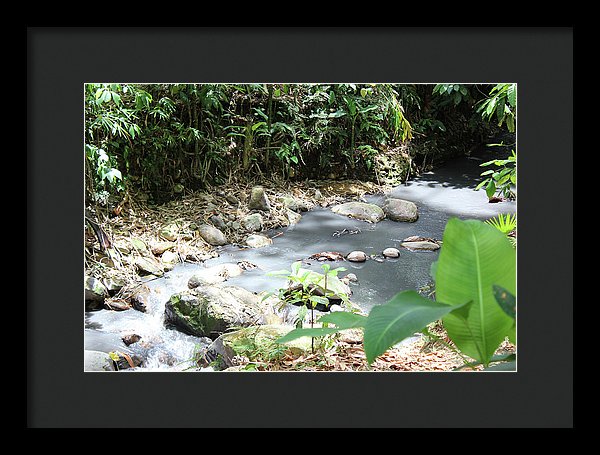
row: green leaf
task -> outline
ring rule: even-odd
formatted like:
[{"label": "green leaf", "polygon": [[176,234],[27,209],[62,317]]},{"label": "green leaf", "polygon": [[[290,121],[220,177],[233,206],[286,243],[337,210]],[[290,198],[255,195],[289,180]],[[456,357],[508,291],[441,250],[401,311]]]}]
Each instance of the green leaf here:
[{"label": "green leaf", "polygon": [[286,343],[302,337],[318,337],[333,334],[338,332],[344,329],[339,328],[331,328],[298,328],[293,330],[289,332],[285,335],[276,340],[277,343]]},{"label": "green leaf", "polygon": [[486,187],[486,194],[488,198],[489,198],[493,197],[496,191],[496,186],[493,180],[490,179],[487,186]]},{"label": "green leaf", "polygon": [[510,84],[510,85],[507,91],[507,98],[510,104],[513,108],[516,107],[516,84]]},{"label": "green leaf", "polygon": [[113,361],[118,362],[120,359],[120,355],[115,352],[112,351],[108,353],[109,356]]},{"label": "green leaf", "polygon": [[119,107],[121,104],[121,98],[119,94],[114,92],[112,92],[112,98],[116,105],[117,104]]},{"label": "green leaf", "polygon": [[258,128],[264,125],[266,125],[266,122],[264,122],[260,121],[262,122],[258,122],[254,124],[253,124],[251,128],[253,132]]},{"label": "green leaf", "polygon": [[415,291],[410,290],[398,293],[386,304],[375,306],[370,312],[364,327],[364,347],[367,360],[370,364],[380,355],[384,353],[395,344],[421,330],[428,324],[437,320],[467,303],[465,302],[455,305],[447,305],[430,300],[422,296]]},{"label": "green leaf", "polygon": [[329,299],[325,297],[321,296],[314,295],[309,297],[309,301],[311,301],[314,305],[315,307],[317,304],[321,304],[327,306],[329,305]]},{"label": "green leaf", "polygon": [[453,305],[468,301],[472,301],[468,312],[453,312],[443,317],[443,323],[450,337],[459,349],[467,355],[483,363],[487,364],[502,341],[511,333],[514,320],[504,313],[496,301],[493,291],[493,284],[501,286],[515,295],[516,287],[516,252],[507,237],[498,230],[481,221],[475,220],[462,221],[457,218],[451,218],[446,225],[443,237],[443,247],[440,252],[436,276],[436,297],[438,301]]},{"label": "green leaf", "polygon": [[506,289],[502,287],[497,285],[493,285],[494,296],[496,300],[504,312],[509,316],[514,319],[516,318],[516,298],[511,292]]},{"label": "green leaf", "polygon": [[299,160],[297,156],[294,155],[289,157],[290,161],[291,161],[295,164],[298,164]]},{"label": "green leaf", "polygon": [[98,100],[101,96],[103,93],[105,89],[103,88],[98,88],[98,89],[95,94],[95,99]]},{"label": "green leaf", "polygon": [[360,93],[363,98],[368,94],[368,90],[365,88],[361,88]]},{"label": "green leaf", "polygon": [[437,268],[438,264],[437,261],[435,261],[431,264],[430,269],[430,274],[431,278],[435,281],[436,277]]},{"label": "green leaf", "polygon": [[460,86],[460,91],[463,96],[467,96],[468,94],[468,89],[464,86]]},{"label": "green leaf", "polygon": [[477,185],[476,190],[479,190],[480,189],[487,184],[490,179],[486,179],[484,180]]},{"label": "green leaf", "polygon": [[276,97],[280,97],[281,93],[281,90],[279,89],[275,89],[273,93],[273,96]]},{"label": "green leaf", "polygon": [[110,101],[111,97],[111,92],[108,90],[104,90],[104,91],[102,94],[101,99],[100,97],[101,102],[106,102]]},{"label": "green leaf", "polygon": [[340,329],[359,328],[365,325],[367,320],[367,316],[362,315],[354,313],[343,311],[337,311],[339,312],[330,313],[323,316],[319,318],[318,322],[323,323],[329,323],[334,324]]}]

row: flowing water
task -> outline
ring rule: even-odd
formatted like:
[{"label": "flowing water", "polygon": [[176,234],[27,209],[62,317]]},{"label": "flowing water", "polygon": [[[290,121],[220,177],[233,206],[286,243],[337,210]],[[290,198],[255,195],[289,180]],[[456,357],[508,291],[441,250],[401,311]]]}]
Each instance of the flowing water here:
[{"label": "flowing water", "polygon": [[[180,264],[160,278],[145,283],[152,291],[147,313],[142,313],[132,309],[119,312],[103,310],[85,313],[85,349],[109,352],[115,350],[144,357],[143,366],[134,371],[181,371],[190,367],[195,350],[207,345],[210,340],[186,335],[164,326],[164,307],[171,294],[187,289],[187,280],[200,268],[231,262],[248,261],[258,266],[228,280],[227,284],[240,286],[251,291],[275,291],[285,284],[285,279],[269,276],[268,272],[290,269],[292,262],[304,260],[303,266],[320,272],[322,263],[306,259],[313,254],[324,251],[336,251],[345,255],[354,250],[362,250],[372,258],[363,263],[343,262],[330,263],[332,268],[343,266],[348,270],[339,274],[354,273],[359,281],[351,284],[353,302],[367,312],[375,305],[385,303],[398,292],[409,289],[422,289],[431,283],[430,274],[431,263],[438,259],[439,251],[410,251],[399,247],[400,241],[412,235],[441,239],[446,223],[450,217],[485,220],[501,213],[513,213],[517,210],[515,202],[488,203],[484,190],[476,191],[482,161],[495,158],[488,153],[456,159],[433,172],[427,173],[390,191],[392,196],[412,201],[419,207],[419,219],[412,224],[385,220],[375,224],[355,220],[333,213],[324,207],[305,212],[297,225],[267,233],[274,240],[272,245],[257,249],[244,249],[231,245],[220,248],[220,257],[198,264]],[[398,259],[384,259],[380,253],[387,247],[398,247],[401,252]],[[120,337],[133,333],[140,335],[143,340],[126,348]],[[383,205],[383,196],[367,196],[364,201]],[[345,230],[354,234],[335,235]]]}]

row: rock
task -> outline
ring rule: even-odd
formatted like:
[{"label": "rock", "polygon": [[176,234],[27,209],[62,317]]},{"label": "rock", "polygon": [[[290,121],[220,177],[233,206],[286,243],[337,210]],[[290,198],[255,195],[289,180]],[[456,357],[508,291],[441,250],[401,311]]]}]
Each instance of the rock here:
[{"label": "rock", "polygon": [[142,360],[138,356],[134,355],[124,355],[120,352],[112,354],[118,356],[118,360],[113,359],[116,364],[116,370],[124,370],[132,368],[136,368],[142,364]]},{"label": "rock", "polygon": [[290,210],[294,212],[304,212],[309,210],[308,204],[301,200],[298,200],[292,197],[286,196],[281,199],[282,202],[285,208]]},{"label": "rock", "polygon": [[144,241],[138,238],[131,238],[130,241],[131,244],[138,253],[145,256],[148,256],[150,252],[147,246]]},{"label": "rock", "polygon": [[331,208],[332,212],[342,215],[351,217],[356,219],[375,223],[381,221],[385,216],[384,212],[378,205],[360,202],[347,202],[349,203],[340,204]]},{"label": "rock", "polygon": [[[312,337],[301,337],[282,345],[277,345],[276,340],[285,335],[296,327],[289,325],[262,325],[242,329],[220,335],[207,349],[204,357],[215,364],[220,369],[230,368],[238,365],[237,359],[246,357],[248,361],[267,360],[259,356],[263,353],[281,349],[285,346],[285,351],[280,354],[297,356],[311,352]],[[315,348],[319,346],[319,339],[315,337]]]},{"label": "rock", "polygon": [[252,234],[247,237],[245,241],[246,245],[247,245],[253,248],[259,248],[267,246],[272,244],[273,243],[272,239],[269,238],[261,235],[256,234]]},{"label": "rock", "polygon": [[383,208],[385,214],[391,221],[414,222],[418,219],[418,210],[416,205],[412,202],[401,199],[393,198],[387,198]]},{"label": "rock", "polygon": [[245,216],[242,220],[242,225],[246,231],[251,232],[257,232],[262,230],[263,226],[263,220],[261,214],[256,213]]},{"label": "rock", "polygon": [[245,270],[236,263],[225,263],[201,270],[193,275],[188,281],[188,288],[193,289],[202,285],[212,285],[226,281],[230,277],[238,276]]},{"label": "rock", "polygon": [[172,251],[167,250],[162,254],[161,259],[162,263],[173,264],[179,261],[179,255],[176,253]]},{"label": "rock", "polygon": [[226,197],[226,201],[230,204],[234,206],[238,206],[240,202],[239,201],[237,197],[231,194],[228,194]]},{"label": "rock", "polygon": [[440,245],[434,242],[426,241],[415,241],[411,242],[405,242],[401,243],[401,246],[413,250],[436,250],[440,248]]},{"label": "rock", "polygon": [[141,312],[145,312],[147,311],[150,299],[151,291],[146,285],[142,285],[137,288],[129,299],[131,306],[136,310]]},{"label": "rock", "polygon": [[209,219],[209,220],[213,225],[215,227],[220,230],[224,230],[227,227],[225,223],[222,218],[218,215],[212,215]]},{"label": "rock", "polygon": [[300,221],[302,217],[300,214],[288,209],[286,211],[286,215],[288,219],[289,224],[292,225],[296,224]]},{"label": "rock", "polygon": [[270,211],[271,206],[268,199],[263,187],[257,186],[252,188],[251,193],[250,200],[248,206],[250,210]]},{"label": "rock", "polygon": [[107,290],[109,295],[112,296],[119,292],[123,287],[125,285],[125,281],[122,279],[114,277],[109,277],[104,279],[103,283],[105,286]]},{"label": "rock", "polygon": [[201,237],[208,243],[215,246],[219,246],[227,244],[227,240],[224,234],[220,230],[213,226],[209,225],[202,225],[198,227],[198,231]]},{"label": "rock", "polygon": [[224,332],[233,328],[246,327],[264,323],[267,312],[265,305],[261,305],[259,297],[249,291],[232,286],[228,287],[204,286],[195,289],[173,294],[165,306],[165,323],[187,334],[200,337],[206,336],[215,339]]},{"label": "rock", "polygon": [[367,258],[367,254],[361,251],[353,251],[346,256],[346,260],[353,262],[365,262]]},{"label": "rock", "polygon": [[141,336],[137,334],[130,334],[122,337],[123,342],[128,346],[137,342],[141,339]]},{"label": "rock", "polygon": [[238,231],[242,229],[240,222],[236,221],[233,221],[231,224],[231,228],[236,231]]},{"label": "rock", "polygon": [[151,245],[150,249],[153,254],[157,256],[161,255],[166,251],[175,247],[175,243],[174,243],[170,241],[160,241]]},{"label": "rock", "polygon": [[323,199],[323,196],[320,190],[318,189],[316,189],[314,195],[315,200],[319,201],[319,200]]},{"label": "rock", "polygon": [[116,371],[113,360],[111,358],[108,353],[97,351],[88,350],[84,350],[84,371],[88,372],[107,371]]},{"label": "rock", "polygon": [[93,277],[89,276],[84,276],[84,286],[85,294],[84,292],[85,307],[86,311],[89,311],[102,308],[105,298],[109,296],[108,291],[104,284],[99,280]]},{"label": "rock", "polygon": [[393,248],[392,247],[384,249],[382,253],[384,257],[391,258],[395,258],[399,257],[400,253],[400,252],[397,248]]},{"label": "rock", "polygon": [[162,276],[164,272],[163,273],[163,268],[156,260],[144,257],[139,257],[134,260],[134,264],[140,271],[155,275],[156,276]]},{"label": "rock", "polygon": [[357,276],[353,273],[347,273],[343,278],[350,282],[358,282],[358,280]]},{"label": "rock", "polygon": [[169,241],[173,241],[177,239],[179,231],[179,225],[175,223],[170,223],[170,224],[163,226],[159,231],[159,236],[165,240]]},{"label": "rock", "polygon": [[104,301],[104,307],[109,310],[118,311],[123,311],[128,310],[131,308],[129,303],[123,299],[109,298]]}]

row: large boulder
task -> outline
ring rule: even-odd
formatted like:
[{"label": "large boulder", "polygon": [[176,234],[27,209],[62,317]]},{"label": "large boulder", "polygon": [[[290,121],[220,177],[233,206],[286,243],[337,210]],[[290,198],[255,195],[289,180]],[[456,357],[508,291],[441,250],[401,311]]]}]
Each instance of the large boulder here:
[{"label": "large boulder", "polygon": [[222,287],[212,286],[203,286],[195,289],[173,294],[165,305],[165,323],[185,333],[199,337],[209,337],[214,340],[223,333],[234,328],[245,327],[263,324],[267,321],[268,308],[262,304],[259,297],[251,292],[235,286]]},{"label": "large boulder", "polygon": [[200,235],[205,241],[211,245],[215,246],[219,246],[227,244],[227,240],[224,234],[217,228],[207,224],[205,224],[198,227],[198,231]]},{"label": "large boulder", "polygon": [[401,199],[393,198],[387,198],[383,207],[384,212],[388,219],[395,221],[408,222],[415,222],[418,218],[418,210],[416,205],[412,202]]},{"label": "large boulder", "polygon": [[258,213],[254,213],[246,216],[242,220],[242,225],[247,232],[257,232],[263,230],[263,220],[262,216]]},{"label": "large boulder", "polygon": [[331,208],[332,212],[353,218],[374,223],[381,221],[385,216],[384,212],[378,205],[360,202],[349,202],[347,203],[340,204]]},{"label": "large boulder", "polygon": [[270,211],[271,208],[270,203],[266,194],[263,187],[257,186],[252,188],[251,193],[250,200],[248,206],[250,210]]},{"label": "large boulder", "polygon": [[[204,354],[205,363],[211,361],[219,369],[224,369],[237,365],[242,358],[248,361],[264,361],[273,359],[262,358],[262,356],[285,355],[297,356],[311,352],[311,345],[312,341],[310,337],[301,337],[282,345],[275,341],[295,328],[291,325],[262,325],[245,328],[220,335],[206,350]],[[318,347],[319,340],[315,338],[315,347]]]}]

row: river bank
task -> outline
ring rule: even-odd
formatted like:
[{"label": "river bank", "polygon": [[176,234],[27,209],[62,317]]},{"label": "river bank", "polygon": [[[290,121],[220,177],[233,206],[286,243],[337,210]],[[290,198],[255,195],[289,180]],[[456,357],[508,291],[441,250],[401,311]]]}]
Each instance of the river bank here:
[{"label": "river bank", "polygon": [[[139,359],[123,345],[118,351],[125,354],[114,364],[131,371],[169,368],[177,371],[188,370],[333,371],[450,371],[465,362],[450,346],[423,336],[416,336],[390,350],[371,365],[367,364],[359,337],[340,336],[317,351],[278,351],[271,342],[258,347],[247,356],[238,355],[226,365],[217,365],[214,358],[200,361],[215,339],[190,336],[165,326],[165,304],[173,293],[190,288],[190,274],[199,268],[222,268],[216,286],[230,289],[232,285],[258,295],[277,286],[265,272],[289,267],[292,262],[326,251],[340,252],[344,256],[356,249],[364,250],[366,262],[344,262],[340,264],[359,277],[358,283],[350,283],[355,299],[363,311],[386,300],[401,289],[416,289],[428,293],[429,269],[437,251],[415,252],[405,249],[400,259],[381,255],[386,247],[399,247],[404,239],[417,236],[433,244],[440,239],[448,216],[484,218],[504,211],[515,212],[515,203],[489,204],[484,192],[474,191],[478,169],[477,157],[469,157],[400,186],[385,186],[355,181],[317,181],[280,185],[232,185],[184,195],[164,205],[149,205],[141,198],[132,197],[101,226],[110,239],[110,248],[103,251],[96,233],[90,228],[86,235],[86,337],[93,340],[105,331],[133,337],[132,347],[149,346],[140,334],[147,332],[146,338],[159,337],[158,345],[179,346],[176,354],[162,352],[148,356],[147,352]],[[388,197],[416,202],[419,220],[394,221],[386,204]],[[383,217],[365,221],[361,212],[348,219],[338,207],[349,202],[370,203],[386,208]],[[312,262],[302,262],[317,272],[321,264],[315,256]],[[441,326],[431,327],[444,342],[449,343]],[[514,352],[514,346],[506,342],[498,353]],[[260,357],[273,348],[277,355]],[[118,337],[110,346],[122,344]]]}]

